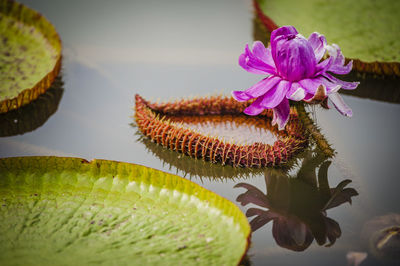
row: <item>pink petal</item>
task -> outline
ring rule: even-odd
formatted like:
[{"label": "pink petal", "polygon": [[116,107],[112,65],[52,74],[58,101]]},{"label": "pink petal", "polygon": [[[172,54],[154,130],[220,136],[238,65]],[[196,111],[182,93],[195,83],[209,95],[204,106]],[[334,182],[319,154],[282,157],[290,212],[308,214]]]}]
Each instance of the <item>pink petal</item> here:
[{"label": "pink petal", "polygon": [[275,68],[275,64],[272,57],[270,48],[266,48],[263,43],[259,41],[255,41],[253,44],[253,53],[256,57],[261,59],[262,61]]},{"label": "pink petal", "polygon": [[278,128],[279,130],[283,130],[285,127],[285,126],[289,120],[290,111],[289,100],[285,98],[280,104],[273,109],[274,111],[274,115],[272,123],[273,125],[278,124]]},{"label": "pink petal", "polygon": [[328,71],[337,74],[347,74],[351,71],[352,67],[352,61],[349,62],[346,66],[344,65],[345,61],[345,59],[338,45],[334,44],[327,46],[327,48],[329,55],[333,58],[333,62],[332,63],[327,70]]},{"label": "pink petal", "polygon": [[301,87],[299,83],[295,82],[291,84],[291,87],[286,94],[286,98],[291,99],[289,100],[299,101],[303,100],[306,95],[306,94],[305,90]]},{"label": "pink petal", "polygon": [[307,39],[300,35],[294,36],[281,36],[276,39],[276,47],[275,55],[273,48],[272,51],[277,70],[280,76],[287,80],[292,81],[297,81],[309,77],[315,76],[315,69],[317,64],[314,53],[313,49],[309,43]]},{"label": "pink petal", "polygon": [[288,35],[297,35],[298,33],[296,29],[292,26],[283,26],[271,32],[270,42],[271,50],[272,55],[274,62],[277,62],[276,58],[278,52],[276,46],[277,48],[277,42],[281,39]]},{"label": "pink petal", "polygon": [[352,69],[352,65],[353,61],[352,60],[346,65],[347,66],[334,64],[327,70],[335,74],[339,74],[342,75],[350,73],[350,72]]},{"label": "pink petal", "polygon": [[265,94],[262,96],[262,100],[261,105],[266,109],[270,109],[275,107],[282,102],[282,101],[285,97],[287,92],[291,85],[290,81],[282,80]]},{"label": "pink petal", "polygon": [[337,92],[341,87],[339,84],[334,83],[330,81],[324,77],[319,77],[319,79],[322,85],[323,85],[327,88],[326,89],[327,94],[329,94]]},{"label": "pink petal", "polygon": [[326,71],[327,72],[331,72],[335,74],[347,74],[351,71],[352,67],[352,61],[351,61],[346,65],[344,65],[345,61],[345,59],[338,45],[334,44],[332,45],[327,45],[326,48],[329,54],[329,58],[323,61],[317,65],[316,70],[316,74],[314,75],[324,75]]},{"label": "pink petal", "polygon": [[323,76],[319,76],[319,77],[311,79],[306,79],[299,81],[300,85],[304,88],[306,92],[315,95],[320,85],[324,85],[326,88],[327,94],[329,94],[337,91],[340,89],[340,85],[330,81],[324,77]]},{"label": "pink petal", "polygon": [[311,99],[313,99],[311,98],[315,95],[306,92],[305,98],[303,100],[307,102],[308,101]]},{"label": "pink petal", "polygon": [[323,75],[330,67],[333,64],[334,58],[330,57],[317,64],[315,72],[315,76]]},{"label": "pink petal", "polygon": [[353,61],[350,61],[346,66],[343,64],[337,64],[334,62],[328,69],[328,71],[333,73],[336,74],[342,75],[350,73],[350,72],[352,69],[352,65]]},{"label": "pink petal", "polygon": [[275,39],[280,36],[291,35],[297,35],[298,33],[294,26],[283,26],[271,32],[271,38],[270,36],[271,46],[272,46]]},{"label": "pink petal", "polygon": [[299,81],[299,83],[305,90],[307,92],[313,95],[315,94],[318,88],[321,84],[321,82],[318,77],[315,79],[304,79]]},{"label": "pink petal", "polygon": [[334,83],[339,86],[343,89],[348,90],[352,90],[356,88],[359,84],[359,82],[349,82],[343,81],[339,79],[338,79],[331,75],[327,73],[325,73],[324,76],[329,79],[332,83]]},{"label": "pink petal", "polygon": [[253,49],[253,54],[257,57],[261,59],[264,59],[266,54],[266,49],[264,45],[261,41],[255,41],[253,44],[252,51]]},{"label": "pink petal", "polygon": [[244,110],[244,113],[248,115],[255,116],[261,113],[264,109],[261,105],[262,97],[259,97],[249,106]]},{"label": "pink petal", "polygon": [[251,73],[257,74],[268,75],[269,73],[262,69],[258,69],[261,68],[262,68],[262,66],[258,67],[255,67],[254,64],[249,63],[249,57],[245,54],[247,53],[244,53],[239,56],[239,64],[242,68]]},{"label": "pink petal", "polygon": [[339,93],[336,92],[329,95],[328,96],[330,100],[334,105],[337,110],[343,115],[350,117],[352,116],[352,112],[351,108],[347,105],[339,94]]},{"label": "pink petal", "polygon": [[306,100],[305,101],[310,103],[321,102],[327,97],[327,91],[325,86],[324,85],[320,85],[317,90],[313,97]]},{"label": "pink petal", "polygon": [[316,60],[318,62],[321,60],[324,55],[326,50],[325,48],[327,44],[326,38],[322,35],[317,32],[313,32],[309,37],[308,40],[311,45],[313,49],[315,54]]},{"label": "pink petal", "polygon": [[272,53],[270,48],[266,48],[266,55],[264,59],[262,60],[265,62],[269,65],[273,67],[276,73],[276,66],[272,56]]},{"label": "pink petal", "polygon": [[[244,102],[249,100],[252,99],[252,98],[248,96],[245,92],[246,91],[233,91],[232,93],[232,97],[236,100],[240,102]],[[256,86],[258,84],[257,82]]]},{"label": "pink petal", "polygon": [[241,102],[256,98],[263,95],[275,86],[281,79],[280,77],[275,76],[271,76],[269,77],[264,79],[248,89],[244,91],[234,91],[233,90],[232,95],[237,101]]},{"label": "pink petal", "polygon": [[[272,66],[263,61],[262,58],[261,58],[256,55],[250,50],[248,45],[246,45],[245,50],[245,52],[239,56],[239,65],[247,71],[251,73],[267,75],[270,74],[275,74],[275,67]],[[257,49],[259,49],[259,47],[256,44]]]},{"label": "pink petal", "polygon": [[301,87],[299,83],[297,82],[293,82],[291,85],[291,86],[286,95],[286,96],[288,99],[290,95],[291,95],[298,90],[299,87]]}]

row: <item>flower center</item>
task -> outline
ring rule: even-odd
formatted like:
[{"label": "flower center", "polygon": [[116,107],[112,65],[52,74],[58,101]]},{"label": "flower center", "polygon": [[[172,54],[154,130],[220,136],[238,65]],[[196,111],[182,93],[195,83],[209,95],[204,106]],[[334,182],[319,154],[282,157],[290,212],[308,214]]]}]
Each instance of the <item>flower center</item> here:
[{"label": "flower center", "polygon": [[275,56],[274,60],[277,67],[278,72],[281,77],[287,80],[292,81],[299,81],[299,80],[311,77],[315,71],[316,61],[314,52],[310,44],[307,39],[300,35],[296,34],[289,34],[276,41],[276,45],[274,50]]}]

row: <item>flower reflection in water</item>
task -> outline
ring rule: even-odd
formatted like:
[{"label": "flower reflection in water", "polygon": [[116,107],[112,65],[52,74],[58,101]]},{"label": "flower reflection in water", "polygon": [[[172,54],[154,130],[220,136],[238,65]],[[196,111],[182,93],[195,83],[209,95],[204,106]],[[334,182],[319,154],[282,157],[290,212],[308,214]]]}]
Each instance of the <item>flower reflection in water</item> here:
[{"label": "flower reflection in water", "polygon": [[[278,170],[268,170],[265,175],[267,194],[252,185],[244,183],[237,184],[235,187],[241,187],[248,190],[237,197],[237,201],[244,206],[250,203],[268,209],[252,208],[248,209],[246,216],[255,218],[250,222],[253,232],[260,228],[271,221],[273,221],[272,232],[274,239],[279,246],[295,251],[302,251],[308,248],[314,239],[320,245],[332,246],[342,233],[339,224],[335,221],[327,216],[326,210],[339,206],[346,202],[351,203],[351,198],[359,194],[354,188],[345,188],[352,180],[345,180],[341,182],[334,188],[330,188],[328,182],[328,169],[331,163],[320,156],[313,156],[310,151],[304,159],[301,167],[295,176],[288,176],[285,172]],[[316,171],[319,166],[318,177]]]}]

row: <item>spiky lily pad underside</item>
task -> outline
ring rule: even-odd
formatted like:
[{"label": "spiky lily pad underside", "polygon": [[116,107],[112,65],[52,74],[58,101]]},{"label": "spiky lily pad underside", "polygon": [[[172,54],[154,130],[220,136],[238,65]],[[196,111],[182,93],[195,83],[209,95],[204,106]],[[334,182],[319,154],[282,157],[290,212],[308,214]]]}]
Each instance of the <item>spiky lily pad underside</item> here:
[{"label": "spiky lily pad underside", "polygon": [[[281,166],[287,164],[292,157],[307,145],[307,138],[305,129],[299,119],[295,110],[291,108],[291,117],[284,131],[278,131],[276,127],[269,127],[273,114],[270,110],[264,112],[258,117],[251,117],[245,116],[245,119],[235,119],[234,116],[243,117],[242,111],[252,102],[240,103],[229,97],[220,97],[198,98],[161,104],[151,103],[136,94],[136,122],[140,131],[153,141],[163,146],[190,156],[194,158],[200,158],[211,162],[236,166],[249,167]],[[224,140],[221,136],[212,136],[187,125],[188,123],[196,124],[196,120],[204,123],[207,119],[212,123],[226,119],[231,122],[236,120],[236,124],[258,127],[262,124],[261,131],[270,131],[277,139],[272,143],[260,142],[244,143]],[[231,131],[238,130],[232,126]]]},{"label": "spiky lily pad underside", "polygon": [[35,11],[23,5],[10,0],[0,0],[0,114],[20,107],[36,99],[48,89],[60,71],[61,59],[61,41],[55,29],[51,23],[41,15]]},{"label": "spiky lily pad underside", "polygon": [[250,233],[250,228],[246,218],[236,205],[188,180],[169,174],[142,166],[103,160],[88,161],[76,158],[46,157],[19,157],[0,159],[0,265],[80,265],[96,264],[115,265],[237,265],[247,249]]},{"label": "spiky lily pad underside", "polygon": [[354,1],[350,0],[304,0],[295,2],[288,0],[253,0],[257,14],[264,26],[271,31],[279,26],[292,25],[296,27],[301,34],[307,37],[313,32],[317,31],[326,36],[328,43],[338,43],[346,58],[354,60],[353,68],[358,71],[379,74],[400,76],[400,21],[398,17],[400,12],[400,2],[395,0],[383,0],[379,1],[369,0]]},{"label": "spiky lily pad underside", "polygon": [[152,140],[141,135],[139,141],[145,145],[147,151],[155,156],[165,165],[171,169],[175,169],[178,175],[182,175],[186,178],[198,178],[201,180],[206,179],[218,182],[219,181],[223,181],[227,179],[234,180],[241,180],[250,178],[264,173],[267,169],[263,168],[240,168],[208,162],[203,160],[194,160],[188,156],[178,156],[174,150],[167,149],[160,145],[151,141]]}]

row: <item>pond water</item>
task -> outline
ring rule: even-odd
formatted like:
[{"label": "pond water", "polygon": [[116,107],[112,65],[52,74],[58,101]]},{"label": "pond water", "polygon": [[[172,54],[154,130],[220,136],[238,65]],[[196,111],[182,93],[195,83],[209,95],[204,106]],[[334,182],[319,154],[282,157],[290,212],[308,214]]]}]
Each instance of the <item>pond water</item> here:
[{"label": "pond water", "polygon": [[[354,115],[351,119],[343,117],[335,110],[315,109],[314,118],[323,133],[337,153],[331,164],[318,160],[318,153],[306,152],[291,171],[265,170],[248,171],[214,165],[165,150],[141,137],[133,123],[134,95],[138,93],[147,99],[173,100],[182,97],[222,94],[228,95],[233,90],[242,90],[257,82],[261,77],[247,73],[238,66],[237,59],[247,43],[253,43],[253,14],[251,1],[234,0],[202,1],[99,1],[23,0],[22,2],[44,14],[56,27],[63,42],[63,93],[56,112],[24,134],[0,138],[0,157],[38,155],[74,156],[89,159],[97,158],[136,163],[183,176],[235,202],[245,212],[255,204],[241,206],[237,199],[251,185],[268,194],[275,203],[271,208],[282,218],[280,223],[275,221],[276,232],[272,235],[273,221],[267,223],[254,232],[248,258],[251,265],[345,265],[348,251],[368,251],[365,241],[361,241],[361,231],[364,224],[373,217],[400,212],[398,188],[400,184],[398,166],[399,156],[400,104],[352,96],[344,96],[345,101],[352,107]],[[346,179],[353,181],[345,188],[354,188],[360,195],[352,197],[352,205],[346,203],[330,208],[325,208],[329,199],[322,192],[326,181],[332,189]],[[369,90],[384,90],[379,86],[387,86],[388,80],[366,79],[359,89],[369,86]],[[325,236],[338,231],[339,225],[341,234],[333,245],[326,247]],[[309,236],[305,227],[310,227],[315,239],[312,243],[296,242]],[[333,221],[325,232],[313,227],[326,223],[326,217]],[[207,125],[215,130],[229,131],[233,124],[226,127]],[[371,254],[362,265],[376,265]],[[400,90],[400,81],[392,80],[389,85]],[[275,138],[272,134],[266,136],[254,129],[259,137]],[[316,181],[314,172],[320,172],[322,177]],[[293,246],[302,247],[303,251],[293,251]],[[291,216],[303,217],[301,221]],[[340,199],[348,199],[345,194]],[[321,214],[326,210],[327,216]]]}]

